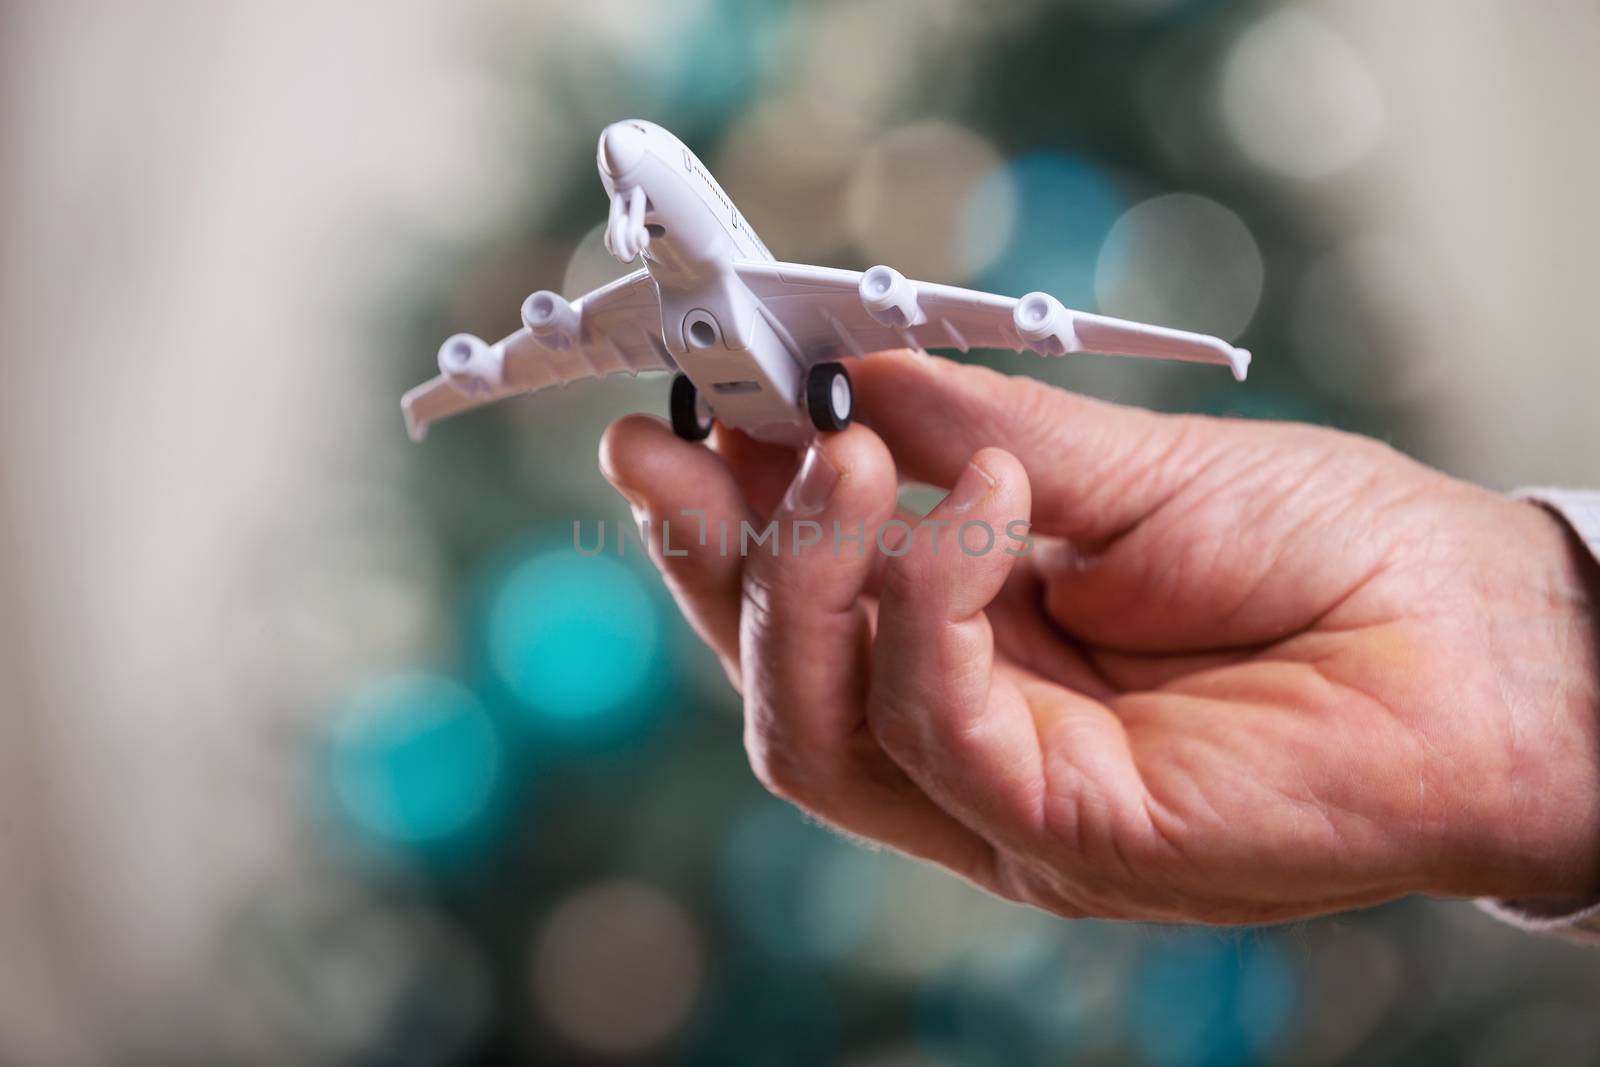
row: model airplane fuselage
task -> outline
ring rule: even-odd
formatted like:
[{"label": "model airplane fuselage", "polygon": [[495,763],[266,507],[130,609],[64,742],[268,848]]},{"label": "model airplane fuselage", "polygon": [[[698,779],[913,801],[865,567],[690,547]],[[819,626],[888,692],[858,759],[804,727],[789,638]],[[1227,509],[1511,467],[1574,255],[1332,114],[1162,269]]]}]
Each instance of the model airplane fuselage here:
[{"label": "model airplane fuselage", "polygon": [[419,440],[431,422],[505,397],[614,373],[675,370],[670,406],[674,430],[688,439],[704,438],[715,420],[769,442],[802,444],[818,431],[842,430],[853,417],[853,395],[842,359],[888,348],[995,347],[1057,355],[1085,351],[1222,364],[1243,381],[1251,355],[1214,337],[1068,310],[1045,292],[1018,299],[910,280],[885,265],[861,272],[777,262],[700,160],[671,133],[651,123],[629,120],[608,126],[599,140],[598,171],[611,202],[605,244],[624,263],[642,257],[644,268],[570,302],[550,290],[532,293],[522,305],[523,328],[492,345],[468,334],[453,335],[439,349],[440,376],[407,393],[402,403],[412,437]]}]

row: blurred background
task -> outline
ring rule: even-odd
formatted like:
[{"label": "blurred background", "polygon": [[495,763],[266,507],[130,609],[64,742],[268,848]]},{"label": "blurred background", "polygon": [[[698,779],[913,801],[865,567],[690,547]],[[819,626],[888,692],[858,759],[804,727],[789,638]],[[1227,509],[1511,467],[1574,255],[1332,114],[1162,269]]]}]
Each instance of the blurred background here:
[{"label": "blurred background", "polygon": [[1199,0],[644,0],[291,3],[10,0],[0,8],[0,1061],[7,1065],[625,1063],[914,1065],[1600,1063],[1600,956],[1502,929],[1468,905],[1418,901],[1283,928],[1213,931],[1054,921],[828,834],[762,794],[743,762],[737,703],[638,555],[579,557],[570,522],[626,518],[593,464],[601,429],[617,413],[664,409],[665,381],[609,382],[504,404],[406,442],[397,403],[456,329],[503,336],[526,292],[549,286],[573,297],[622,271],[602,250],[595,136],[622,116],[658,120],[695,147],[779,257],[857,267],[888,261],[911,276],[1013,292],[1048,288],[1069,305],[1237,337],[1257,354],[1247,387],[1205,368],[974,353],[1006,370],[1153,407],[1323,421],[1382,437],[1424,460],[1485,484],[1600,483],[1600,358],[1588,325],[1598,282],[1600,9],[1587,0],[1276,3]]}]

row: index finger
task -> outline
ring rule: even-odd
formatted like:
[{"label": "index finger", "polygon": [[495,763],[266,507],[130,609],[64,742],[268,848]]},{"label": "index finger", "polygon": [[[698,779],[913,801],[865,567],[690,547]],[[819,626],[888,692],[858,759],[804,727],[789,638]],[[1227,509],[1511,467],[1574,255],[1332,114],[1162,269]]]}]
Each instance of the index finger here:
[{"label": "index finger", "polygon": [[1204,467],[1219,446],[1218,435],[1194,432],[1202,423],[1193,418],[1164,415],[1084,397],[1033,379],[1006,376],[991,370],[905,350],[872,355],[851,366],[859,417],[887,443],[901,471],[912,478],[948,488],[961,473],[969,457],[985,447],[1005,448],[1023,464],[1034,489],[1034,524],[1039,531],[1093,544],[1111,540],[1134,526]]}]

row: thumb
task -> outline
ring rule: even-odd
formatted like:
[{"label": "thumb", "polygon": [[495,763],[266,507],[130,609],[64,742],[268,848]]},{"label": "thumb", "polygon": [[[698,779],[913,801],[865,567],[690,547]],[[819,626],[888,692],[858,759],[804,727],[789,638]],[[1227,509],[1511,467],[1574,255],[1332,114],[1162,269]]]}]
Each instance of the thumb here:
[{"label": "thumb", "polygon": [[1034,524],[1039,531],[1088,544],[1107,542],[1128,531],[1207,465],[1223,446],[1223,423],[1198,418],[1164,415],[1083,397],[1032,379],[1006,376],[985,368],[904,351],[872,355],[851,370],[859,414],[886,442],[904,476],[939,486],[951,486],[973,454],[986,447],[1005,448],[1021,462],[1033,487]]}]

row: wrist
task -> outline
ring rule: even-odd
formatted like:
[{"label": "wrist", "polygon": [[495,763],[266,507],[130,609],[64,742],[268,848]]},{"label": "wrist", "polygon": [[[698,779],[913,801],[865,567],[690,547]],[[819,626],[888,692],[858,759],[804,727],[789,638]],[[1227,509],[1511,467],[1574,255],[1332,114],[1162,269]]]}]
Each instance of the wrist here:
[{"label": "wrist", "polygon": [[1505,750],[1502,808],[1506,819],[1494,835],[1499,841],[1493,894],[1580,897],[1600,894],[1600,561],[1562,516],[1539,502],[1516,503],[1518,522],[1500,548],[1504,567],[1522,588],[1509,605],[1488,598],[1483,609],[1493,613],[1502,696],[1496,702],[1504,720],[1498,733]]}]

